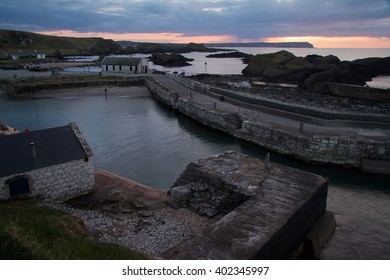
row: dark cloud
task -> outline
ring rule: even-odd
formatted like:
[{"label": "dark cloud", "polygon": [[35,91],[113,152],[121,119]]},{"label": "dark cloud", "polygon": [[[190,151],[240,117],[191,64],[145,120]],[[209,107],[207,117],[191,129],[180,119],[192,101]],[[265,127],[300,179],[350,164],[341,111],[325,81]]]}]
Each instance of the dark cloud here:
[{"label": "dark cloud", "polygon": [[45,31],[65,29],[86,32],[134,33],[157,32],[183,33],[187,35],[231,35],[244,39],[283,36],[390,36],[390,0],[344,0],[332,1],[292,0],[196,0],[192,1],[178,0],[89,0],[82,1],[68,0],[2,0],[0,4],[0,28],[20,29],[34,31]]}]

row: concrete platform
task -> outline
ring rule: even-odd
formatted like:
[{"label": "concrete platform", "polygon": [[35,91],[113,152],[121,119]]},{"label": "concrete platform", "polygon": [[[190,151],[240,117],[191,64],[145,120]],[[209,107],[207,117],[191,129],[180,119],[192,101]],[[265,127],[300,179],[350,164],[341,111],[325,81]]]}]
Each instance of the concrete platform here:
[{"label": "concrete platform", "polygon": [[[241,195],[242,203],[213,224],[200,234],[166,251],[164,257],[170,259],[289,259],[305,240],[305,236],[324,214],[326,209],[328,183],[326,179],[320,176],[276,164],[272,164],[268,167],[261,161],[242,154],[231,152],[226,152],[209,158],[190,163],[171,189],[171,194],[175,192],[175,188],[183,189],[187,186],[193,196],[199,196],[199,192],[207,192],[207,186],[219,189],[221,193],[230,194],[234,196]],[[223,211],[227,210],[223,194],[221,199],[210,197],[215,203],[208,207]],[[189,201],[190,197],[187,193],[179,203],[188,207],[194,207]],[[194,188],[194,183],[204,184],[202,188]]]}]

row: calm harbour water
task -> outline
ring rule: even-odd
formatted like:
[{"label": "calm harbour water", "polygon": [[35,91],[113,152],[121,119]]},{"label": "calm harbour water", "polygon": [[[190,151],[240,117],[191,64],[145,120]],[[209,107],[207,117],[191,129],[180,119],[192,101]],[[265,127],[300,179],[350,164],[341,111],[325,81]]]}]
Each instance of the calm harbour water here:
[{"label": "calm harbour water", "polygon": [[[75,92],[74,98],[33,99],[15,100],[9,99],[4,95],[0,95],[0,121],[22,130],[27,128],[33,130],[65,125],[71,122],[76,122],[95,154],[94,160],[95,168],[102,168],[150,186],[166,190],[180,174],[188,163],[194,160],[229,150],[245,153],[258,158],[263,159],[267,151],[261,148],[213,131],[167,109],[152,99],[145,88],[129,88],[127,93],[104,99],[103,95],[91,97],[81,97]],[[280,163],[324,175],[330,179],[328,202],[328,210],[334,211],[338,225],[336,232],[321,256],[326,259],[390,259],[390,178],[382,176],[364,174],[354,171],[311,166],[271,153],[271,160]]]}]

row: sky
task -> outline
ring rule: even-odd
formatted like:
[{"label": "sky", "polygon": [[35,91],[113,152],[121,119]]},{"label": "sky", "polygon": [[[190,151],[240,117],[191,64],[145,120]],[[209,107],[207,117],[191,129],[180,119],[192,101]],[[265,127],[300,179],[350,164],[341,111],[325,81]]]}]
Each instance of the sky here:
[{"label": "sky", "polygon": [[274,42],[309,41],[316,47],[351,47],[362,48],[367,47],[390,48],[390,0],[337,0],[333,1],[307,0],[130,0],[0,0],[0,29],[7,29],[28,31],[51,35],[85,37],[100,37],[117,40],[126,40],[142,42],[203,43],[234,42]]}]

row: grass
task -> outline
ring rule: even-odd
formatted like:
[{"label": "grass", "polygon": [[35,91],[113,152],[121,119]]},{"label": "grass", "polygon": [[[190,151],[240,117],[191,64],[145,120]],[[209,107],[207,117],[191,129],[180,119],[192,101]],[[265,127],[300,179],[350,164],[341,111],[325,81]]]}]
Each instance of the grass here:
[{"label": "grass", "polygon": [[5,30],[0,30],[0,48],[10,52],[21,49],[32,50],[36,50],[44,53],[48,56],[52,56],[58,51],[63,55],[94,55],[98,53],[114,53],[122,49],[120,45],[111,40],[106,40],[102,38],[87,38],[65,37],[45,35],[23,31]]},{"label": "grass", "polygon": [[39,207],[31,200],[25,200],[0,202],[0,259],[13,260],[19,259],[36,260],[68,259],[73,260],[108,260],[131,259],[147,259],[148,257],[120,246],[95,241],[88,237],[82,221],[61,211],[48,208]]}]

